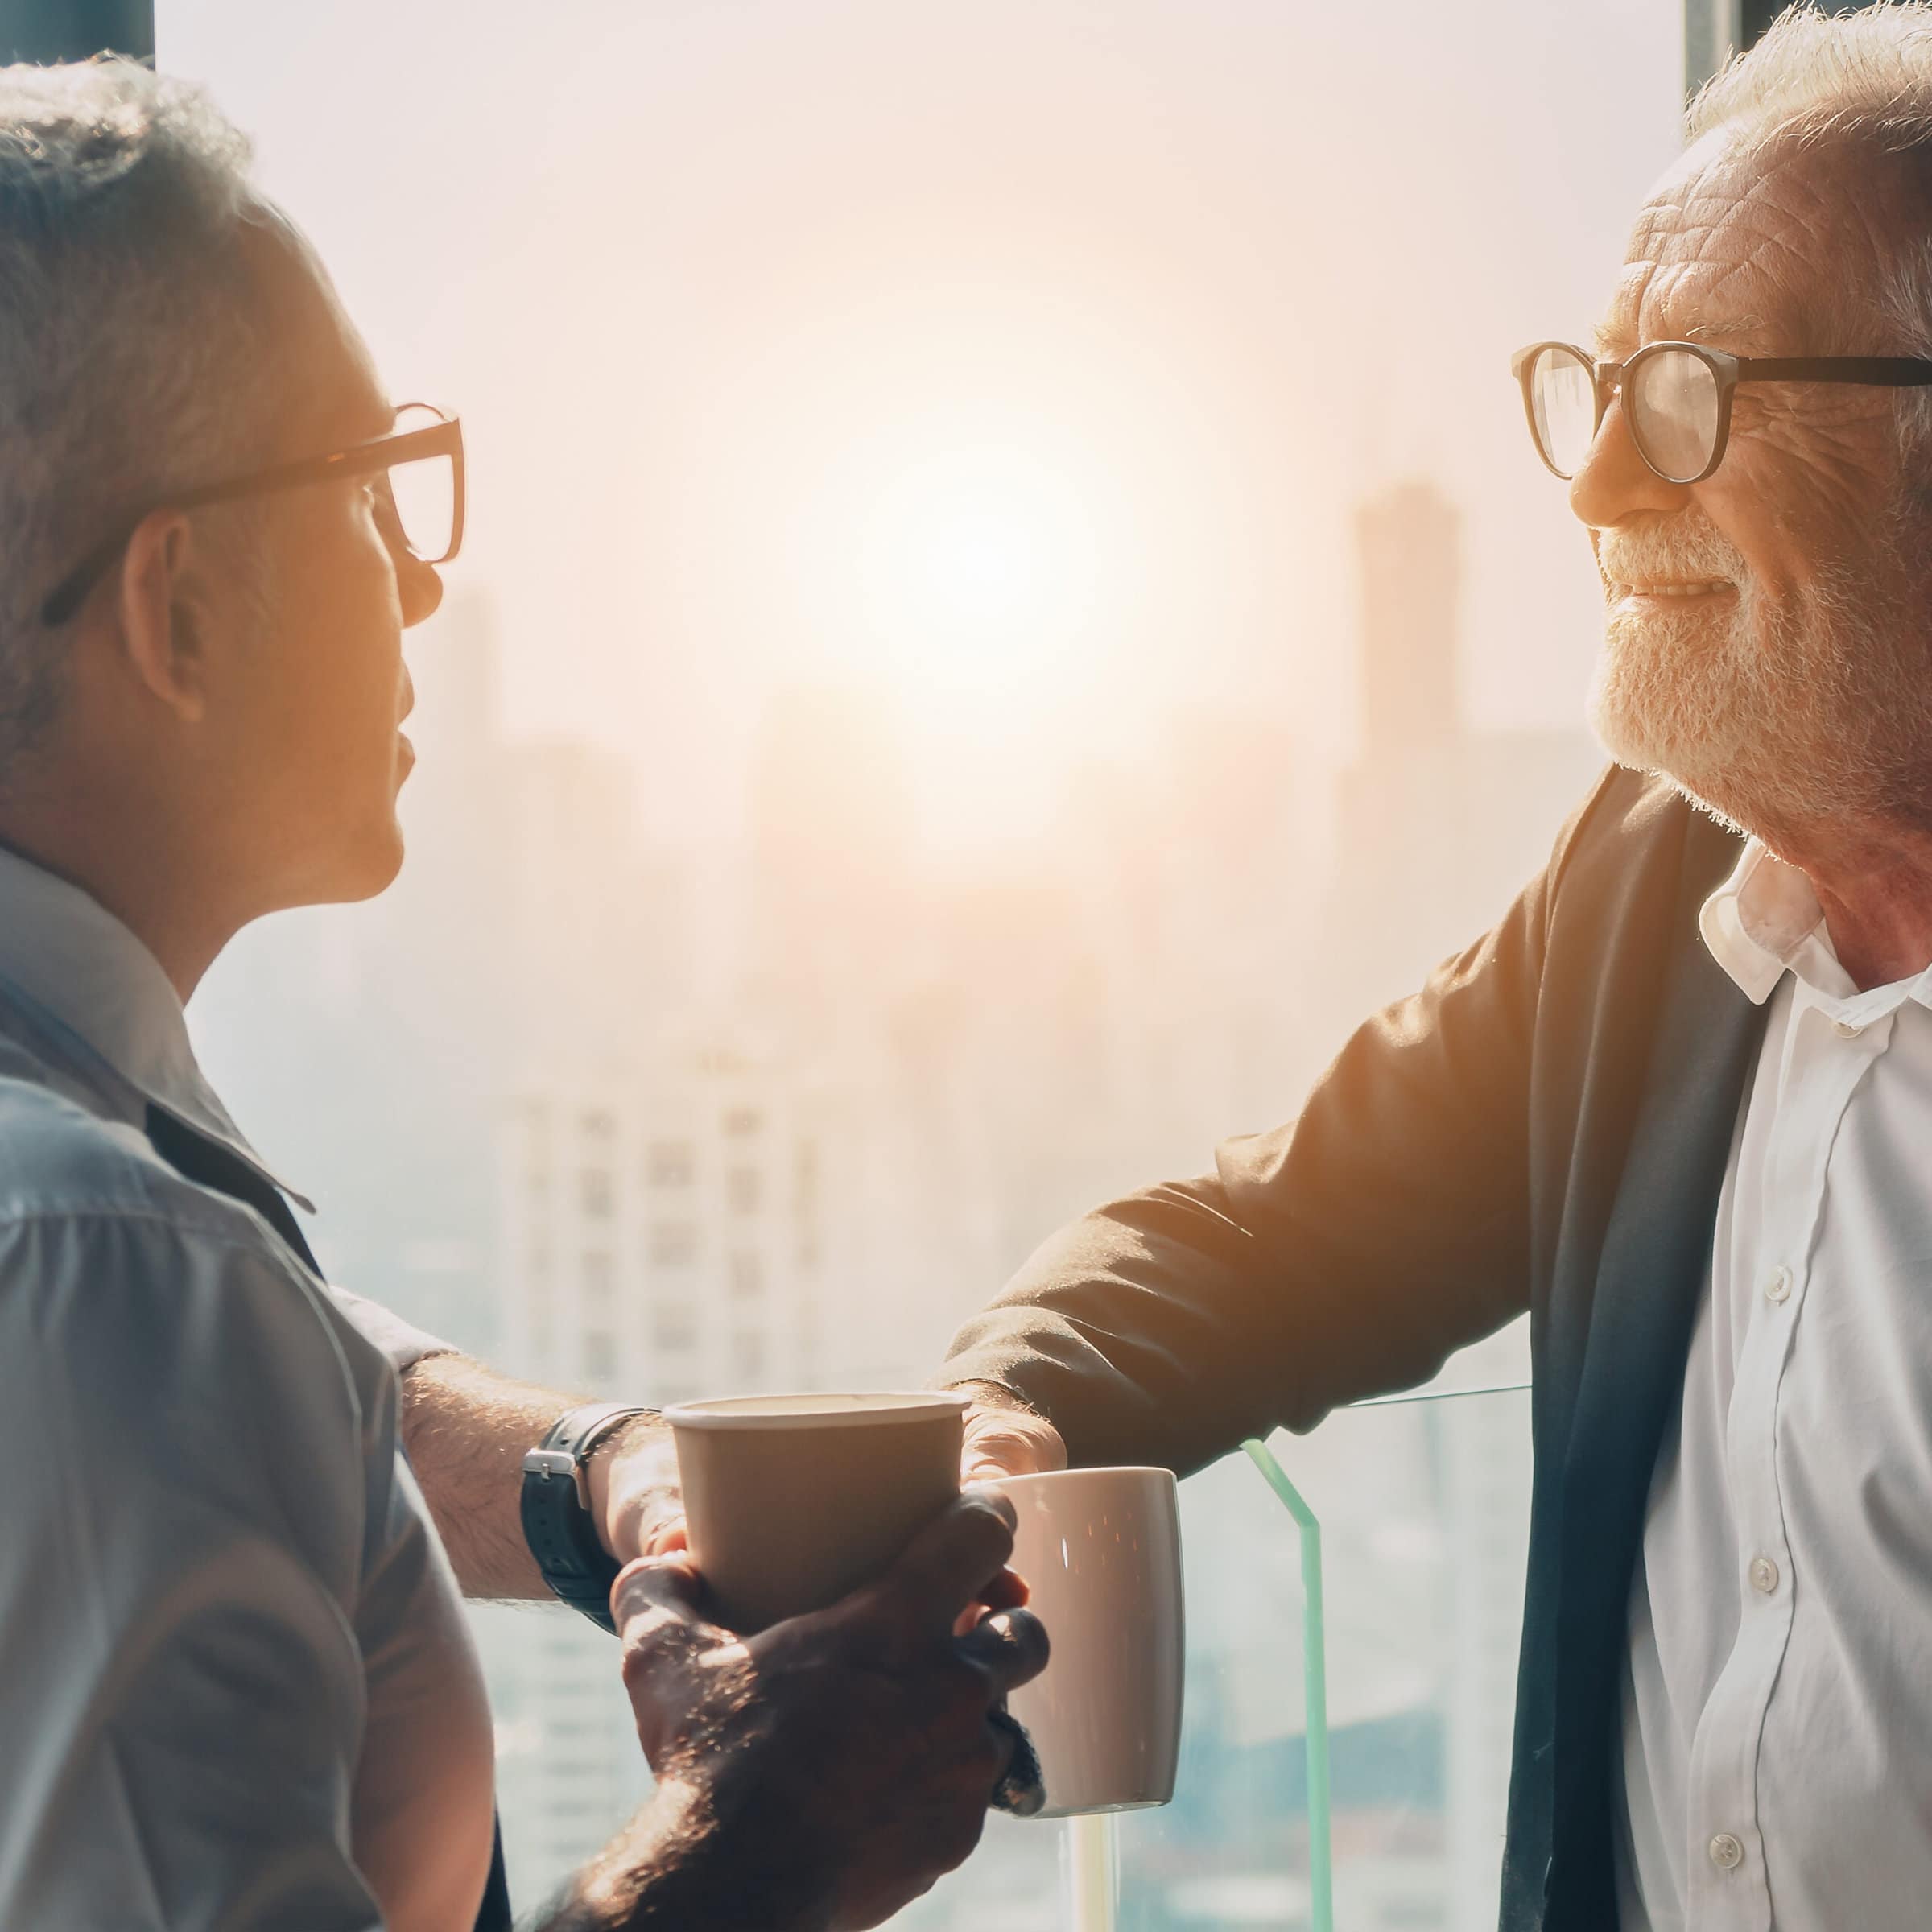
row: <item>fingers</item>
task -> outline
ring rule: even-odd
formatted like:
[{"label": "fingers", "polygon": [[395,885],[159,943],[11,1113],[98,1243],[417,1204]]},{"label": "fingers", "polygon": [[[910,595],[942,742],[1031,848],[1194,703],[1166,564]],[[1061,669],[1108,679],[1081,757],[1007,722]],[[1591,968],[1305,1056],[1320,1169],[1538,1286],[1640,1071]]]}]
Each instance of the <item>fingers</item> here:
[{"label": "fingers", "polygon": [[688,1528],[685,1517],[680,1513],[658,1522],[644,1533],[642,1553],[646,1556],[659,1556],[687,1550],[689,1546]]},{"label": "fingers", "polygon": [[1032,1680],[1044,1670],[1050,1658],[1050,1641],[1040,1619],[1024,1610],[996,1612],[983,1618],[968,1633],[955,1640],[960,1654],[980,1666],[1001,1694]]},{"label": "fingers", "polygon": [[1002,1571],[1012,1549],[1017,1515],[1010,1502],[996,1491],[982,1489],[960,1497],[916,1536],[890,1571],[861,1596],[867,1611],[882,1613],[914,1641],[947,1636],[962,1608],[976,1600]]},{"label": "fingers", "polygon": [[1030,1587],[1025,1579],[1010,1568],[1003,1568],[980,1591],[977,1600],[964,1606],[955,1622],[952,1633],[958,1637],[971,1630],[987,1612],[1023,1608],[1030,1600]]},{"label": "fingers", "polygon": [[1056,1429],[1042,1417],[1010,1402],[977,1401],[966,1412],[961,1478],[966,1484],[996,1480],[1003,1476],[1027,1475],[1065,1468],[1067,1462],[1066,1447]]},{"label": "fingers", "polygon": [[720,1636],[704,1615],[704,1583],[695,1567],[685,1555],[667,1555],[634,1559],[621,1571],[612,1588],[611,1610],[620,1637],[629,1647],[671,1629],[687,1630],[706,1643]]},{"label": "fingers", "polygon": [[1010,1568],[1003,1568],[988,1584],[980,1596],[980,1603],[986,1610],[999,1611],[1024,1607],[1030,1600],[1030,1587],[1024,1579]]}]

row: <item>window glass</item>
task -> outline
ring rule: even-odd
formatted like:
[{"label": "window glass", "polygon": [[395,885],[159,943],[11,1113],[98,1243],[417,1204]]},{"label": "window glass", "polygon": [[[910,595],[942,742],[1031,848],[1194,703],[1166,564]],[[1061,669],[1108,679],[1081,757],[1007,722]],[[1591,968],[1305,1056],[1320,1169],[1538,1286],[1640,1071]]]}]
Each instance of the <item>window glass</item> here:
[{"label": "window glass", "polygon": [[667,1220],[652,1223],[648,1232],[648,1257],[655,1267],[680,1267],[692,1262],[698,1251],[699,1231],[696,1224],[684,1220]]},{"label": "window glass", "polygon": [[647,1175],[650,1184],[654,1187],[673,1188],[691,1185],[694,1171],[694,1149],[687,1141],[658,1141],[652,1142],[648,1154]]},{"label": "window glass", "polygon": [[[205,0],[169,11],[164,58],[259,138],[262,184],[314,237],[390,390],[460,411],[470,431],[471,530],[436,615],[404,641],[415,694],[402,875],[378,904],[265,921],[217,962],[196,1000],[197,1050],[229,1110],[319,1198],[357,1289],[515,1375],[644,1403],[762,1388],[921,1385],[958,1327],[1096,1202],[1212,1169],[1221,1141],[1290,1119],[1354,1026],[1496,921],[1601,766],[1582,713],[1603,615],[1588,542],[1532,448],[1509,355],[1541,339],[1589,340],[1647,187],[1678,152],[1684,23],[1678,0],[1306,7],[1266,0],[1129,0],[1094,8],[738,0],[732,6],[509,9],[492,0],[332,0],[328,12]],[[1468,1429],[1448,1406],[1282,1443],[1282,1464],[1319,1491],[1341,1604],[1331,1669],[1338,1890],[1351,1930],[1490,1923],[1511,1692],[1505,1637],[1522,1519],[1515,1419]],[[1296,1924],[1307,1907],[1295,1550],[1258,1479],[1237,1461],[1189,1484],[1191,1728],[1175,1805],[1119,1827],[1124,1928]],[[605,1840],[646,1785],[606,1638],[559,1612],[481,1612],[513,1891],[526,1913]],[[1060,1924],[1059,1831],[1011,1825],[904,1917],[929,1932]],[[1507,1382],[1522,1368],[1516,1335],[1455,1376]],[[467,1243],[473,1267],[412,1269],[423,1241]]]}]

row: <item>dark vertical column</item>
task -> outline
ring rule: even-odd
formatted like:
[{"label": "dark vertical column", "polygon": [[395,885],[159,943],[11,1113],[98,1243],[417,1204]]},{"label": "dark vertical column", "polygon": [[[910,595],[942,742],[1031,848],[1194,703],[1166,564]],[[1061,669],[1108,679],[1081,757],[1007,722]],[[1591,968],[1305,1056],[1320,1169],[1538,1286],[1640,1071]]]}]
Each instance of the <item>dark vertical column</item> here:
[{"label": "dark vertical column", "polygon": [[26,62],[43,64],[81,60],[106,50],[153,64],[155,54],[155,0],[0,0],[0,64]]},{"label": "dark vertical column", "polygon": [[[1683,0],[1686,94],[1695,94],[1700,85],[1718,71],[1732,52],[1753,47],[1788,3],[1787,0]],[[1864,0],[1812,0],[1820,11],[1836,14],[1856,10]]]},{"label": "dark vertical column", "polygon": [[1745,41],[1740,0],[1683,0],[1685,79],[1686,98],[1694,96],[1703,85],[1719,70],[1731,53]]}]

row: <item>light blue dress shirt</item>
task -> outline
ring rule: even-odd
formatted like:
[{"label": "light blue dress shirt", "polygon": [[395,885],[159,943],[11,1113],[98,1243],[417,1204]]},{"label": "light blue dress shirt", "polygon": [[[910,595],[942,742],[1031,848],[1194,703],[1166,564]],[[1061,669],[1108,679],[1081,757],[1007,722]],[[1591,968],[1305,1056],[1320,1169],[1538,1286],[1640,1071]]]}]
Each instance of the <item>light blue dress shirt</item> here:
[{"label": "light blue dress shirt", "polygon": [[142,1128],[151,1101],[219,1141],[270,1180],[195,1065],[179,1000],[158,964],[128,930],[82,891],[0,850],[0,1926],[10,1932],[469,1932],[491,1858],[493,1761],[487,1702],[452,1573],[398,1447],[398,1364],[436,1345],[379,1311],[326,1289],[250,1208],[186,1180],[155,1154]]}]

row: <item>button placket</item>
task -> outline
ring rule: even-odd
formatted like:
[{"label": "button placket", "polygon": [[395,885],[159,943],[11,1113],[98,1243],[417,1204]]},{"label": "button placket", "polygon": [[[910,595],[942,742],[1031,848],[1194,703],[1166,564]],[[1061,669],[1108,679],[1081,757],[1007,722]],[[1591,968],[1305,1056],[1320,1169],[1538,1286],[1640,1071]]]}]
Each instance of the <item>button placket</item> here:
[{"label": "button placket", "polygon": [[1801,1006],[1793,1015],[1769,1131],[1761,1156],[1753,1274],[1747,1275],[1724,1451],[1733,1505],[1734,1558],[1741,1600],[1734,1645],[1703,1711],[1692,1747],[1689,1793],[1705,1837],[1691,1840],[1713,1911],[1723,1897],[1724,1918],[1756,1904],[1763,1869],[1757,1843],[1758,1755],[1765,1718],[1790,1638],[1793,1603],[1788,1528],[1777,1463],[1779,1389],[1796,1347],[1823,1204],[1831,1147],[1845,1107],[1873,1058],[1869,1051],[1841,1048],[1818,1018],[1806,1024]]}]

